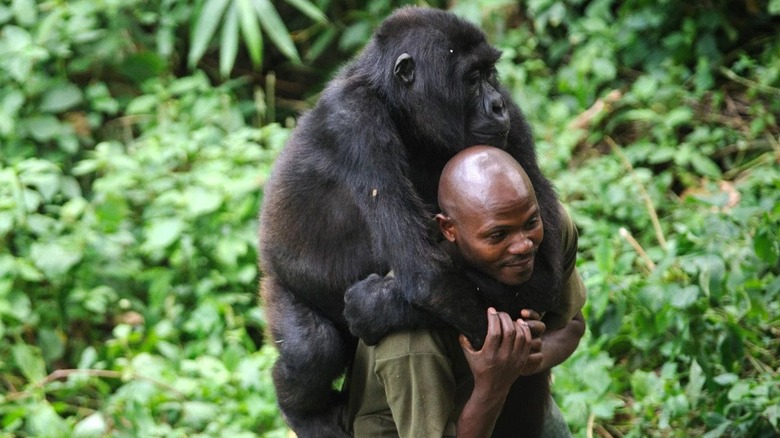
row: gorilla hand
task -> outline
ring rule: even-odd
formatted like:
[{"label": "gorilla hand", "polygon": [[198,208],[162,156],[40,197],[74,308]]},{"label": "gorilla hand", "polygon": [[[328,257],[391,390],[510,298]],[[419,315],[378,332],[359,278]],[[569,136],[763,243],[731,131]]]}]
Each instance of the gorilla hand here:
[{"label": "gorilla hand", "polygon": [[410,329],[420,327],[427,322],[427,326],[431,326],[432,316],[405,300],[397,289],[397,283],[395,277],[372,274],[366,278],[352,285],[345,294],[345,307],[344,314],[352,334],[360,338],[368,345],[375,345],[385,336],[393,331],[401,329]]}]

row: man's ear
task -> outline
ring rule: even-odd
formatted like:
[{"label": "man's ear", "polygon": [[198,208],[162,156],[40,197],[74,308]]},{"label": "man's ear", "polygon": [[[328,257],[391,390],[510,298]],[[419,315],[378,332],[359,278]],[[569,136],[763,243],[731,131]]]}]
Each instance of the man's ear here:
[{"label": "man's ear", "polygon": [[457,231],[454,223],[452,219],[442,213],[438,213],[435,217],[442,233],[447,240],[454,243],[456,241]]},{"label": "man's ear", "polygon": [[394,70],[394,75],[398,78],[405,84],[411,84],[414,80],[414,74],[415,64],[412,57],[406,53],[402,53],[397,59],[395,63]]}]

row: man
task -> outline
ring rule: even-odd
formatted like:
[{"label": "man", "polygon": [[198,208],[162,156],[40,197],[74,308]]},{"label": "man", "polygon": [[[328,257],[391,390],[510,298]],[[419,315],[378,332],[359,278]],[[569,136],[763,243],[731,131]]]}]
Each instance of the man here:
[{"label": "man", "polygon": [[[564,214],[566,226],[563,231],[564,255],[564,290],[559,304],[541,315],[530,309],[523,310],[518,320],[491,307],[488,311],[488,336],[482,350],[474,351],[464,336],[450,329],[406,331],[389,335],[372,348],[360,342],[350,379],[350,412],[356,437],[393,436],[490,436],[501,410],[513,408],[505,403],[510,387],[519,375],[530,375],[547,370],[569,357],[576,348],[585,328],[581,310],[585,300],[585,290],[575,268],[577,234],[568,215]],[[536,252],[545,234],[533,187],[521,166],[506,151],[486,146],[476,146],[460,152],[443,169],[439,187],[439,204],[443,211],[435,217],[453,258],[466,269],[474,269],[508,287],[520,287],[531,278]],[[558,436],[570,434],[559,416],[553,421],[546,418],[547,436]],[[559,415],[556,407],[551,413]]]}]

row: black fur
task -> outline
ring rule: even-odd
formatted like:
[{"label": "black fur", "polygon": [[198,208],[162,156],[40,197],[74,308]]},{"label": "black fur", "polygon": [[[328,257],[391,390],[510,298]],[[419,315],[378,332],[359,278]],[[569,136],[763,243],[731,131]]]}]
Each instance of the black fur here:
[{"label": "black fur", "polygon": [[[561,273],[560,222],[555,192],[537,165],[531,133],[519,109],[490,74],[500,53],[486,43],[484,34],[474,26],[444,11],[404,7],[384,21],[364,50],[332,80],[313,109],[303,116],[279,158],[265,188],[260,230],[260,264],[263,274],[261,289],[271,336],[281,352],[273,376],[280,406],[287,422],[299,436],[343,436],[343,395],[332,389],[332,381],[341,374],[353,356],[355,341],[349,330],[371,344],[393,330],[448,324],[465,334],[476,347],[481,347],[486,331],[485,300],[474,293],[475,286],[428,235],[425,225],[435,214],[438,178],[445,163],[460,150],[476,143],[504,148],[522,164],[534,184],[546,233],[538,254],[531,289],[541,292],[559,290]],[[384,277],[392,268],[395,278]]]}]

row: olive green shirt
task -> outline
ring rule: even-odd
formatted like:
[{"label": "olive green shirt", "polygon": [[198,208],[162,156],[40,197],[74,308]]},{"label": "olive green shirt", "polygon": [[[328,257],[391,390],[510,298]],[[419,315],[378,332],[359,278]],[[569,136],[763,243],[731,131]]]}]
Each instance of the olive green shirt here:
[{"label": "olive green shirt", "polygon": [[[458,341],[458,333],[453,329],[407,331],[390,334],[372,347],[359,343],[349,382],[349,413],[355,437],[455,437],[455,426],[463,406],[470,396],[473,386],[472,374]],[[568,214],[561,207],[564,226],[563,236],[564,252],[564,297],[561,307],[547,312],[543,318],[548,331],[564,327],[581,309],[585,301],[585,288],[575,266],[577,246],[577,232]]]}]

